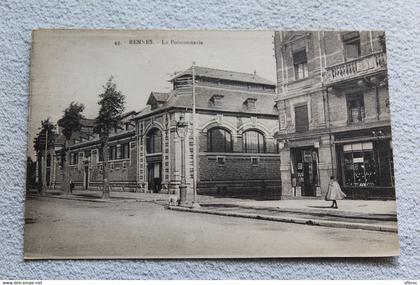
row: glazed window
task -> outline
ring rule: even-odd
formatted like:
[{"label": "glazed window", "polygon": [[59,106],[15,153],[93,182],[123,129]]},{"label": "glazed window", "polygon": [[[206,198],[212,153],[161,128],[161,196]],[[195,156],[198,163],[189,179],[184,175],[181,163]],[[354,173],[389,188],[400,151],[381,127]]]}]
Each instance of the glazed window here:
[{"label": "glazed window", "polygon": [[229,131],[226,131],[228,130],[221,128],[217,127],[209,130],[208,129],[207,136],[207,151],[210,152],[232,152],[232,137]]},{"label": "glazed window", "polygon": [[264,153],[266,152],[264,135],[260,132],[255,130],[251,130],[243,133],[243,151],[247,153]]},{"label": "glazed window", "polygon": [[295,80],[303,79],[308,77],[308,71],[307,58],[306,49],[303,49],[293,52],[293,61],[295,77]]},{"label": "glazed window", "polygon": [[122,159],[126,159],[130,158],[129,143],[125,143],[121,145],[121,149]]},{"label": "glazed window", "polygon": [[364,120],[365,114],[364,105],[363,94],[359,93],[357,94],[348,95],[346,99],[347,100],[347,104],[348,122],[350,123],[354,123],[361,122]]},{"label": "glazed window", "polygon": [[148,154],[157,153],[161,153],[162,151],[162,134],[160,130],[155,128],[151,130],[150,130],[146,138],[146,149]]},{"label": "glazed window", "polygon": [[115,145],[109,147],[109,152],[108,154],[109,160],[116,160],[117,158],[117,146]]},{"label": "glazed window", "polygon": [[78,154],[76,153],[71,153],[70,156],[70,165],[74,165],[78,164]]},{"label": "glazed window", "polygon": [[350,61],[351,60],[356,59],[360,56],[361,52],[360,47],[360,39],[359,32],[347,32],[349,33],[344,33],[342,37],[343,39],[344,53],[346,61]]},{"label": "glazed window", "polygon": [[377,184],[376,177],[377,179],[377,169],[373,151],[373,146],[372,142],[366,142],[362,143],[358,143],[345,145],[343,146],[344,162],[344,184],[350,186],[357,186],[361,187],[366,186],[373,186]]}]

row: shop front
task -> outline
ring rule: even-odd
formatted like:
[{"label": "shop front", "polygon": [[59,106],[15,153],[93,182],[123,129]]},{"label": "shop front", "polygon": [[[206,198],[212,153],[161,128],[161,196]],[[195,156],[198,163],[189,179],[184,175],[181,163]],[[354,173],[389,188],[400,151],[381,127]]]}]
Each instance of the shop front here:
[{"label": "shop front", "polygon": [[319,189],[319,177],[318,152],[316,148],[312,147],[300,147],[298,148],[291,148],[292,167],[291,168],[292,186],[295,190],[294,196],[302,196],[313,197],[320,196]]},{"label": "shop front", "polygon": [[[392,143],[389,129],[381,129],[377,130],[369,130],[362,134],[336,134],[337,175],[344,192],[347,194],[348,198],[357,199],[395,199],[394,172],[392,149]],[[350,136],[357,137],[357,139],[349,140],[345,138]]]}]

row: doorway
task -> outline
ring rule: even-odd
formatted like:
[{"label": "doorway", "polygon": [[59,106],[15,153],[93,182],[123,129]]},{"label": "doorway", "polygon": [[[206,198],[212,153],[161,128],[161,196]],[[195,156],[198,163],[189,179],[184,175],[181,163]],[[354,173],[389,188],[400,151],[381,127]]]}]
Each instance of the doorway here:
[{"label": "doorway", "polygon": [[150,162],[152,163],[148,163],[147,170],[148,168],[148,190],[154,193],[158,193],[161,189],[162,180],[161,177],[161,162]]},{"label": "doorway", "polygon": [[316,196],[316,188],[318,185],[319,180],[318,177],[318,154],[316,149],[311,147],[305,148],[298,148],[292,149],[293,165],[294,171],[297,177],[297,186],[301,186],[301,196]]},{"label": "doorway", "polygon": [[84,190],[88,190],[89,182],[89,168],[90,167],[86,166],[84,168],[84,175],[83,186]]}]

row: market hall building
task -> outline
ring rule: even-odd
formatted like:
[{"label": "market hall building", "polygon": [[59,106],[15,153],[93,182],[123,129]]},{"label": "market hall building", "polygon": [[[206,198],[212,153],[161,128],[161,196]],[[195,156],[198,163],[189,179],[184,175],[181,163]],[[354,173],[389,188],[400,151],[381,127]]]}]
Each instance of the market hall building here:
[{"label": "market hall building", "polygon": [[185,175],[187,184],[190,190],[193,182],[193,173],[195,168],[197,177],[197,193],[225,196],[276,198],[280,193],[280,161],[276,142],[274,136],[278,129],[278,118],[276,106],[274,101],[276,88],[275,84],[257,75],[196,66],[194,71],[195,77],[196,117],[195,115],[197,161],[194,169],[193,154],[192,124],[188,124],[188,130],[185,136],[185,150],[182,150],[181,139],[177,130],[177,125],[180,120],[192,123],[192,68],[188,69],[171,79],[173,90],[167,93],[152,92],[147,102],[148,106],[135,117],[139,149],[138,160],[138,183],[141,187],[155,192],[160,191],[178,192],[181,179],[182,155],[185,161]]},{"label": "market hall building", "polygon": [[[223,196],[280,198],[280,159],[275,136],[278,130],[278,110],[274,100],[276,95],[276,85],[254,73],[245,73],[195,66],[195,80],[194,89],[196,101],[196,113],[195,118],[197,159],[195,168],[193,158],[192,119],[192,69],[187,69],[170,80],[173,86],[172,90],[166,93],[152,92],[147,101],[147,107],[138,112],[131,112],[124,115],[121,122],[121,128],[115,129],[110,138],[109,148],[109,175],[112,191],[142,191],[176,193],[181,182],[183,160],[188,191],[192,191],[194,169],[196,170],[198,194]],[[70,178],[78,189],[100,189],[102,181],[102,161],[99,137],[92,133],[92,128],[85,128],[72,139],[70,150]],[[189,123],[181,139],[178,126],[181,120]],[[57,170],[56,184],[60,183],[62,171]],[[183,140],[185,148],[180,144]],[[57,169],[60,164],[56,163]]]},{"label": "market hall building", "polygon": [[279,133],[277,137],[279,144],[281,160],[281,167],[282,199],[321,198],[325,195],[331,175],[336,176],[348,198],[359,199],[395,199],[394,177],[387,73],[385,40],[383,32],[360,32],[275,32],[275,47],[277,70],[278,96],[276,100],[279,113]]}]

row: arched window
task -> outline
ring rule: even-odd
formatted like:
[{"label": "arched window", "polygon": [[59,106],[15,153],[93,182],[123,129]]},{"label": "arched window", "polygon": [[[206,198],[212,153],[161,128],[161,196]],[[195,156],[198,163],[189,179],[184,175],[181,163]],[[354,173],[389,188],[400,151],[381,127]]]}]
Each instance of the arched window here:
[{"label": "arched window", "polygon": [[161,153],[162,151],[162,134],[160,130],[156,128],[153,128],[153,129],[149,131],[146,137],[146,147],[147,153],[151,154],[152,153]]},{"label": "arched window", "polygon": [[217,127],[208,130],[207,135],[207,151],[210,152],[232,152],[232,137],[230,132],[225,129]]},{"label": "arched window", "polygon": [[264,136],[261,132],[254,130],[250,130],[243,133],[243,151],[247,153],[266,153]]}]

